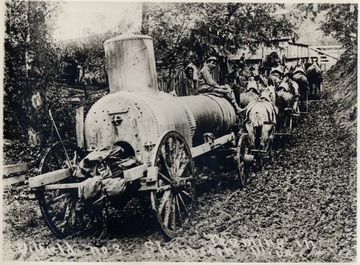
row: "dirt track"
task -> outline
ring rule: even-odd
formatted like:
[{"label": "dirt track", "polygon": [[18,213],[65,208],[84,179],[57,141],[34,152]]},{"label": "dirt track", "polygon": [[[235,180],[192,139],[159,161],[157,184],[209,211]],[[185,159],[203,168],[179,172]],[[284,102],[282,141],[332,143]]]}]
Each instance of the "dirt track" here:
[{"label": "dirt track", "polygon": [[[49,261],[152,261],[281,262],[345,262],[354,261],[356,257],[356,150],[349,149],[342,131],[334,125],[331,108],[326,101],[311,103],[309,113],[302,117],[292,137],[280,148],[274,151],[274,163],[255,174],[247,188],[240,191],[237,187],[234,172],[202,174],[203,179],[198,186],[198,197],[199,207],[195,214],[192,227],[184,235],[166,243],[153,221],[144,219],[141,212],[133,216],[124,213],[122,221],[115,220],[109,238],[96,247],[87,239],[57,241],[44,224],[36,201],[30,201],[23,197],[24,191],[20,190],[4,193],[4,224],[3,228],[4,260]],[[45,250],[38,249],[41,243]]]}]

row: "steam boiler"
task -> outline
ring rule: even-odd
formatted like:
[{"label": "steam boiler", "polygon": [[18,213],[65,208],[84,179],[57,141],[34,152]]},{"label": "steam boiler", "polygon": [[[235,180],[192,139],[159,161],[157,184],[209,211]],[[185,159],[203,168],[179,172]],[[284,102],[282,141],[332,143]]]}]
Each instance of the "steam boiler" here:
[{"label": "steam boiler", "polygon": [[220,95],[210,93],[192,96],[176,97],[158,90],[154,51],[152,37],[140,35],[122,35],[106,41],[104,45],[109,82],[110,93],[99,100],[90,108],[83,124],[77,124],[83,133],[79,137],[83,146],[61,141],[50,148],[42,160],[40,167],[40,175],[30,178],[29,185],[39,202],[40,208],[48,226],[56,237],[61,238],[80,233],[103,222],[105,209],[109,203],[119,207],[139,194],[142,202],[148,202],[163,231],[167,237],[173,238],[180,234],[188,226],[194,203],[194,188],[195,172],[193,159],[208,152],[226,146],[235,151],[239,177],[243,184],[248,174],[247,163],[251,155],[249,141],[245,134],[239,134],[240,122],[231,104]]}]

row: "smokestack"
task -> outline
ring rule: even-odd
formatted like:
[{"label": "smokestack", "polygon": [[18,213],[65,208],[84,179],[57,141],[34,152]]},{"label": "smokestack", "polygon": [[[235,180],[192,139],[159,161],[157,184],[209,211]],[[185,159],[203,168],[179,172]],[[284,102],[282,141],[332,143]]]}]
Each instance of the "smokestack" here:
[{"label": "smokestack", "polygon": [[120,91],[128,91],[145,92],[158,93],[157,79],[153,43],[151,36],[141,35],[121,35],[108,40],[104,44],[107,69],[109,81],[110,93],[114,93]]}]

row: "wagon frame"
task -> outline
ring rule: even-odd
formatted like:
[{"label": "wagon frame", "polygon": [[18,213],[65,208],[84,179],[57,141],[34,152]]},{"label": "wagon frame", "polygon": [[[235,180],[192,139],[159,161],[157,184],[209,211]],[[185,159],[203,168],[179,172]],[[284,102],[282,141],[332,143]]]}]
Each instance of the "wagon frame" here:
[{"label": "wagon frame", "polygon": [[[147,199],[159,223],[162,230],[167,238],[177,237],[189,223],[189,220],[195,204],[194,184],[195,178],[194,158],[215,150],[230,144],[236,153],[235,157],[240,184],[245,186],[250,173],[250,166],[253,155],[249,153],[248,144],[248,138],[246,134],[233,132],[214,139],[210,133],[204,136],[205,143],[191,148],[181,134],[176,131],[168,131],[163,133],[154,147],[154,155],[151,162],[147,164],[141,164],[123,171],[121,175],[127,185],[132,198],[142,193]],[[75,177],[77,165],[85,155],[84,151],[76,145],[69,142],[57,142],[47,150],[41,161],[39,170],[40,175],[29,178],[29,186],[31,193],[31,198],[38,200],[41,211],[47,225],[54,235],[60,239],[70,236],[100,234],[103,227],[101,218],[106,202],[106,195],[89,204],[80,198],[82,184],[87,180],[80,180]],[[164,147],[171,141],[177,143],[176,154],[179,159],[171,160],[170,153],[164,152]],[[176,163],[178,171],[174,172],[170,170]]]}]

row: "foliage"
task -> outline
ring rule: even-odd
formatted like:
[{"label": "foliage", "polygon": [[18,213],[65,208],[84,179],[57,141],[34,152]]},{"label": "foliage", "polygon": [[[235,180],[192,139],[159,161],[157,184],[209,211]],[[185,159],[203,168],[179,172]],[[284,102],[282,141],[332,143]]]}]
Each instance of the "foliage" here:
[{"label": "foliage", "polygon": [[[87,35],[86,37],[80,40],[73,40],[69,42],[64,44],[64,52],[67,58],[71,58],[72,59],[83,68],[84,74],[82,82],[88,85],[94,85],[107,86],[107,75],[106,70],[105,55],[103,45],[105,41],[113,37],[124,33],[131,27],[131,23],[127,23],[123,18],[114,29],[105,32],[100,34],[89,28],[85,30]],[[97,20],[97,27],[101,27],[104,18],[100,16]]]},{"label": "foliage", "polygon": [[289,19],[283,15],[276,14],[285,8],[285,4],[277,4],[273,3],[269,4],[258,3],[254,4],[246,3],[194,3],[157,3],[147,4],[145,10],[148,14],[143,22],[143,29],[146,29],[146,33],[154,37],[155,55],[158,60],[158,64],[164,68],[170,68],[169,75],[176,66],[188,63],[187,57],[193,57],[190,59],[198,65],[200,65],[208,55],[226,56],[242,48],[248,48],[254,52],[259,46],[261,42],[270,45],[272,39],[287,36],[294,36],[297,24],[295,20]]},{"label": "foliage", "polygon": [[42,93],[44,92],[46,83],[52,80],[58,71],[59,50],[53,46],[51,36],[53,29],[53,22],[61,6],[61,2],[41,1],[31,1],[15,0],[5,2],[6,9],[5,14],[5,56],[4,79],[4,136],[10,138],[23,136],[30,122],[29,102],[33,88],[28,81],[28,55],[30,51],[35,52],[35,64],[41,70],[42,76],[37,88]]},{"label": "foliage", "polygon": [[357,46],[358,18],[358,4],[323,4],[320,8],[327,11],[326,22],[322,23],[321,28],[326,35],[331,35],[333,36],[344,45],[345,49],[353,52],[351,53],[357,53]]},{"label": "foliage", "polygon": [[346,50],[350,51],[353,53],[357,53],[357,33],[358,29],[357,25],[358,13],[358,4],[297,4],[295,10],[298,10],[298,17],[307,18],[313,20],[321,14],[325,14],[325,19],[321,23],[320,28],[326,36],[332,36],[342,44]]}]

